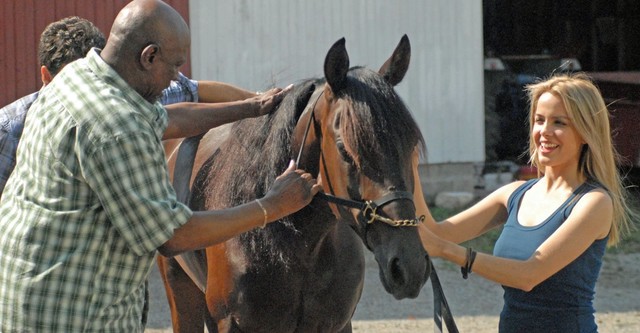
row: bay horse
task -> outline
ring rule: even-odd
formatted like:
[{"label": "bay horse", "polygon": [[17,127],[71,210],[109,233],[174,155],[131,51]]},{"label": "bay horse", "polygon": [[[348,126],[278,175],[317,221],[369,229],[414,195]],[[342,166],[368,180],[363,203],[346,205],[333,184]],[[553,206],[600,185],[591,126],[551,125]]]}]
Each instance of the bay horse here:
[{"label": "bay horse", "polygon": [[[352,332],[351,320],[362,292],[364,277],[364,247],[373,252],[379,267],[380,280],[385,289],[397,299],[417,297],[428,278],[432,268],[414,226],[419,222],[412,199],[414,182],[411,157],[415,147],[424,147],[424,140],[414,119],[394,88],[403,78],[408,68],[410,57],[409,39],[405,34],[389,59],[377,72],[363,67],[350,68],[344,37],[336,42],[327,53],[324,65],[324,78],[312,78],[297,83],[272,113],[264,117],[247,119],[211,130],[201,139],[187,183],[191,183],[190,207],[195,210],[212,210],[235,206],[261,197],[288,163],[297,156],[298,167],[316,175],[326,194],[315,198],[307,207],[283,219],[188,256],[187,263],[201,273],[193,281],[174,258],[158,258],[171,309],[174,332],[203,332],[205,323],[209,332]],[[168,160],[170,172],[178,159],[174,153]]]}]

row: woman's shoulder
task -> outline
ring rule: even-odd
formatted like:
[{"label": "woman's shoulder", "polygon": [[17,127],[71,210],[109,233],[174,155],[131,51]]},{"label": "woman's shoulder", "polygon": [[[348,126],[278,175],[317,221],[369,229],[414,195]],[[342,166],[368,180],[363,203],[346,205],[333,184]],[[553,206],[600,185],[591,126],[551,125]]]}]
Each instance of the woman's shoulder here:
[{"label": "woman's shoulder", "polygon": [[536,182],[534,181],[536,180],[516,180],[501,187],[496,190],[495,192],[502,197],[506,197],[507,199],[516,191],[521,188],[525,188],[528,184],[529,186]]},{"label": "woman's shoulder", "polygon": [[523,186],[529,182],[527,181],[518,180],[513,182],[512,182],[502,186],[495,190],[485,198],[485,201],[495,204],[498,204],[502,206],[507,207],[509,201],[514,193]]},{"label": "woman's shoulder", "polygon": [[590,184],[589,186],[582,195],[580,199],[576,204],[576,207],[582,206],[589,209],[593,210],[597,210],[613,206],[613,202],[612,198],[610,194],[603,186],[596,184]]},{"label": "woman's shoulder", "polygon": [[601,186],[595,186],[583,194],[575,204],[567,221],[571,220],[581,224],[585,227],[591,226],[597,234],[597,239],[605,237],[609,232],[613,218],[613,202],[612,198],[607,190]]}]

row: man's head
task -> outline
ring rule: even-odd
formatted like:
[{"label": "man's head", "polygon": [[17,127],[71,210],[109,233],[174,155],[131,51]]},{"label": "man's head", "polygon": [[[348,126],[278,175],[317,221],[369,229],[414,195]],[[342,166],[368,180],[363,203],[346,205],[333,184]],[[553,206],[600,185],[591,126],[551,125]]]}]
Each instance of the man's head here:
[{"label": "man's head", "polygon": [[134,0],[122,9],[114,21],[107,43],[100,56],[119,73],[127,83],[148,101],[153,102],[159,98],[172,79],[176,79],[179,68],[187,61],[187,54],[190,44],[190,35],[188,26],[180,14],[167,4],[159,0]]},{"label": "man's head", "polygon": [[73,61],[84,57],[90,49],[94,47],[101,48],[105,47],[105,37],[94,24],[87,20],[79,17],[68,17],[50,24],[46,27],[41,36],[38,48],[38,56],[41,67],[42,82],[47,85],[51,80],[64,66]]}]

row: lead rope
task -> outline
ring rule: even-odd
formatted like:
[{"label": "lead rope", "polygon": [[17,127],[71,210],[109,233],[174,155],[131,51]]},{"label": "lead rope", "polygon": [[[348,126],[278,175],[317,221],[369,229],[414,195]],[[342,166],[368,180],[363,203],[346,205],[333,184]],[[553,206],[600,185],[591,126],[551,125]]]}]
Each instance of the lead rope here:
[{"label": "lead rope", "polygon": [[430,257],[428,259],[430,263],[431,267],[430,277],[432,286],[434,301],[434,332],[442,333],[442,321],[444,320],[448,332],[451,333],[460,333],[459,332],[447,301],[435,268]]}]

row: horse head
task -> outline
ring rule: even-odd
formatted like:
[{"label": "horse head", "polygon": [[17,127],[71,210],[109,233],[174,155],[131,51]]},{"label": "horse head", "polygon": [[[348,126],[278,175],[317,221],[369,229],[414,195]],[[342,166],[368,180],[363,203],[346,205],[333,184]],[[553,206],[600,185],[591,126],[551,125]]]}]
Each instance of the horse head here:
[{"label": "horse head", "polygon": [[[317,173],[326,193],[347,203],[325,203],[340,223],[347,223],[360,236],[364,243],[374,254],[379,266],[380,278],[386,290],[398,299],[409,297],[415,299],[428,278],[431,268],[423,250],[415,225],[420,222],[412,200],[414,179],[411,167],[411,155],[415,148],[425,145],[420,131],[407,108],[393,88],[402,80],[408,68],[410,56],[410,41],[405,34],[391,56],[377,72],[363,67],[349,68],[349,59],[344,38],[336,42],[327,53],[324,65],[325,81],[313,85],[302,100],[307,101],[293,136],[294,148],[299,150],[299,167]],[[312,206],[321,205],[316,197]]]}]

